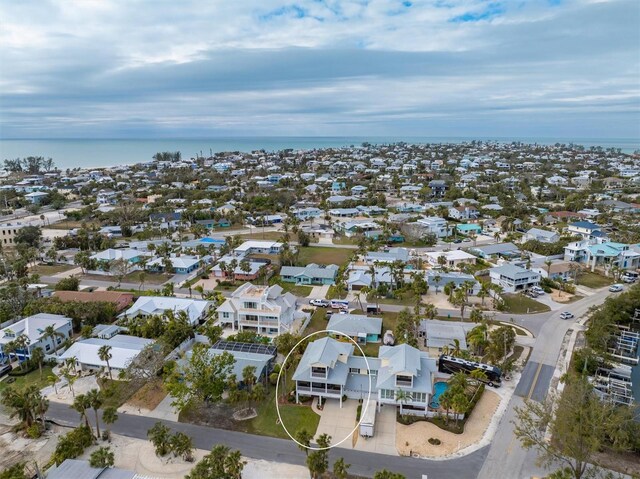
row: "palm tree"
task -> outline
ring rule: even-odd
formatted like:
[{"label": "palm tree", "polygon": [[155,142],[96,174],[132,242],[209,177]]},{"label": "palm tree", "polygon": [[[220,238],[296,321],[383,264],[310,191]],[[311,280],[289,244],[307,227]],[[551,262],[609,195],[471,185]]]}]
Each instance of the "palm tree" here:
[{"label": "palm tree", "polygon": [[550,270],[552,263],[553,262],[549,259],[548,259],[544,261],[545,266],[546,264],[547,270],[547,278],[550,279],[551,279],[551,275]]},{"label": "palm tree", "polygon": [[52,374],[48,376],[47,377],[47,383],[54,387],[55,394],[57,395],[58,393],[57,388],[57,384],[58,378],[56,375]]},{"label": "palm tree", "polygon": [[38,412],[41,410],[42,398],[37,386],[33,385],[27,388],[19,390],[9,386],[2,395],[1,404],[10,410],[10,417],[19,417],[22,425],[26,428],[32,426],[36,419]]},{"label": "palm tree", "polygon": [[397,390],[395,393],[395,401],[399,403],[400,403],[400,414],[403,415],[403,405],[410,401],[413,399],[412,395],[409,391],[403,390]]},{"label": "palm tree", "polygon": [[242,460],[241,452],[237,450],[227,454],[224,460],[224,468],[227,475],[230,479],[242,479],[242,472],[246,462]]},{"label": "palm tree", "polygon": [[298,447],[308,456],[310,444],[310,442],[313,437],[307,430],[303,428],[298,431],[295,436],[296,442],[298,443]]},{"label": "palm tree", "polygon": [[453,341],[449,346],[449,354],[455,357],[459,357],[462,353],[461,345],[459,339],[453,339]]},{"label": "palm tree", "polygon": [[43,343],[47,338],[51,338],[52,340],[54,350],[57,354],[58,347],[56,341],[57,337],[63,338],[65,337],[63,333],[58,332],[53,325],[50,325],[45,328],[43,332],[41,337]]},{"label": "palm tree", "polygon": [[75,410],[80,414],[80,419],[85,422],[86,427],[91,430],[89,423],[88,418],[86,411],[91,407],[90,402],[86,395],[80,394],[74,398],[73,404],[70,407]]},{"label": "palm tree", "polygon": [[103,403],[103,398],[101,392],[97,389],[92,389],[86,394],[87,402],[94,411],[95,415],[96,425],[96,437],[100,437],[99,420],[98,410],[99,410]]},{"label": "palm tree", "polygon": [[42,367],[45,356],[43,349],[40,347],[36,347],[31,353],[31,361],[37,363],[39,368],[40,379],[41,377],[42,379]]},{"label": "palm tree", "polygon": [[340,458],[336,460],[333,466],[333,475],[338,479],[347,479],[348,475],[348,469],[352,466],[345,462],[344,458]]},{"label": "palm tree", "polygon": [[497,231],[494,233],[494,237],[495,243],[498,243],[500,240],[500,233],[501,232]]},{"label": "palm tree", "polygon": [[489,287],[488,283],[484,282],[481,282],[481,287],[478,293],[478,297],[482,298],[481,299],[481,303],[484,307],[485,299],[489,293]]},{"label": "palm tree", "polygon": [[146,280],[146,273],[144,270],[140,270],[137,275],[139,284],[139,290],[141,290]]},{"label": "palm tree", "polygon": [[110,379],[113,380],[109,360],[112,359],[112,355],[110,352],[112,348],[113,347],[108,345],[104,345],[99,348],[98,353],[99,359],[106,362]]},{"label": "palm tree", "polygon": [[102,418],[106,428],[107,437],[110,436],[110,430],[109,426],[117,421],[118,417],[117,411],[115,407],[106,407],[103,411]]},{"label": "palm tree", "polygon": [[423,304],[424,308],[424,313],[427,318],[432,320],[436,318],[438,312],[437,309],[434,304],[430,303]]}]

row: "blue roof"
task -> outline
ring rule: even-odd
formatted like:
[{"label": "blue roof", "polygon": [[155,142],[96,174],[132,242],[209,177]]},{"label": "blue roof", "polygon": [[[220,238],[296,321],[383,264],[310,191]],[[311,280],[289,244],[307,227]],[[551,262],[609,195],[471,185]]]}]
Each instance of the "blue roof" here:
[{"label": "blue roof", "polygon": [[572,223],[571,222],[570,226],[579,227],[577,228],[594,229],[600,229],[600,226],[597,225],[588,221],[580,221]]}]

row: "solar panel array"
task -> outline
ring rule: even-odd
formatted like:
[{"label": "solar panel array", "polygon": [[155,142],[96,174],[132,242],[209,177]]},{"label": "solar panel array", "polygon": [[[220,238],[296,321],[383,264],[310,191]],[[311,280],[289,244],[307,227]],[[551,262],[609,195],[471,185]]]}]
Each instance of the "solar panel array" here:
[{"label": "solar panel array", "polygon": [[271,355],[275,355],[277,350],[275,346],[256,343],[248,343],[219,340],[211,348],[224,351],[230,351],[252,353]]}]

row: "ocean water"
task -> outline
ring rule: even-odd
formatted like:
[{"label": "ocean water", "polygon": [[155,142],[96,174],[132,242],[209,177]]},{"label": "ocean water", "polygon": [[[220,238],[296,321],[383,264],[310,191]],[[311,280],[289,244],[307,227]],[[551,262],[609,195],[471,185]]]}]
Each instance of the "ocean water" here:
[{"label": "ocean water", "polygon": [[540,138],[432,137],[244,137],[185,139],[0,139],[0,164],[4,159],[31,156],[51,157],[59,169],[101,167],[150,161],[156,152],[165,151],[181,151],[183,158],[190,158],[201,154],[206,155],[222,151],[238,151],[245,152],[262,149],[270,152],[288,148],[296,149],[307,149],[359,145],[365,142],[376,144],[399,142],[416,143],[455,143],[474,140],[494,140],[504,142],[519,141],[538,144],[573,143],[584,145],[585,147],[596,146],[621,148],[623,152],[630,153],[640,148],[640,139],[623,138],[619,139]]}]

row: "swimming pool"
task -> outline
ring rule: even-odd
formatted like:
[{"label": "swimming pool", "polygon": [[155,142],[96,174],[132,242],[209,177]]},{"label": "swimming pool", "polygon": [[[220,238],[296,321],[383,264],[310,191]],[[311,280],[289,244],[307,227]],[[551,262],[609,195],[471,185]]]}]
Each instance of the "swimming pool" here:
[{"label": "swimming pool", "polygon": [[429,405],[431,408],[435,409],[439,408],[440,404],[438,399],[448,388],[448,384],[445,382],[435,382],[434,385],[434,392]]}]

